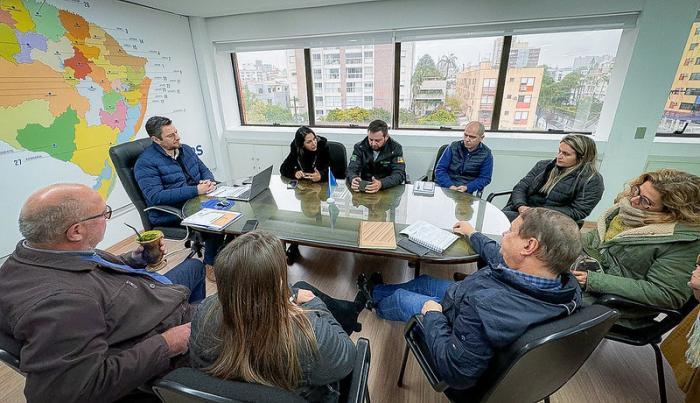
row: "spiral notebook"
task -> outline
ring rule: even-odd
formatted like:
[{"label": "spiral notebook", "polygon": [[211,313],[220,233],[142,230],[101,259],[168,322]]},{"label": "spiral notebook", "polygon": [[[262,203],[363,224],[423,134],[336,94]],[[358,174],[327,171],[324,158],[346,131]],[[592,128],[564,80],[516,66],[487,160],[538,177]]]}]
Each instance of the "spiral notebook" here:
[{"label": "spiral notebook", "polygon": [[404,229],[399,233],[407,235],[410,240],[416,243],[432,250],[438,253],[442,253],[459,238],[457,235],[439,228],[432,224],[422,221],[417,221]]}]

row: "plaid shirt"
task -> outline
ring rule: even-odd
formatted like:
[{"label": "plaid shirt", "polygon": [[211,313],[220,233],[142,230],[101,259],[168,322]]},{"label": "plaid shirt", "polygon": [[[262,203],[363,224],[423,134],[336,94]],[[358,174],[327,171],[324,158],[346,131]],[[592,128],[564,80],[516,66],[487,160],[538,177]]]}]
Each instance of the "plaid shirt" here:
[{"label": "plaid shirt", "polygon": [[550,279],[532,275],[508,268],[508,267],[502,264],[501,263],[500,267],[508,272],[520,277],[529,283],[540,289],[552,290],[561,289],[562,287],[561,282],[561,278],[562,277],[558,276],[554,279]]}]

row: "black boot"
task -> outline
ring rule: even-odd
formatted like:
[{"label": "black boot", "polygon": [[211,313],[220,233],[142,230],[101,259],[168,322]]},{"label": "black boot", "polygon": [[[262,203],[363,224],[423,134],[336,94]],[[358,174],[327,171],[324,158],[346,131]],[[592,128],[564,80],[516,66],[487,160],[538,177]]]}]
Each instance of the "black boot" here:
[{"label": "black boot", "polygon": [[[383,279],[381,273],[375,272],[368,279],[364,273],[359,274],[357,282],[359,291],[357,296],[361,298],[359,299],[364,299],[364,307],[371,311],[375,305],[372,295],[374,288],[377,284],[384,284]],[[356,300],[358,299],[356,296]]]}]

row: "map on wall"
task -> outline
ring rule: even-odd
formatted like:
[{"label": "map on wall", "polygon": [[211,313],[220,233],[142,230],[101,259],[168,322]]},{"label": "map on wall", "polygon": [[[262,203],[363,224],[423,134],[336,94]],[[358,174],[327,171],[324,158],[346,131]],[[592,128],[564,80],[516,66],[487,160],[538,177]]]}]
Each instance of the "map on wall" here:
[{"label": "map on wall", "polygon": [[[19,207],[33,190],[51,183],[67,181],[83,183],[95,189],[115,208],[128,204],[128,199],[118,183],[116,173],[108,154],[109,147],[144,135],[143,124],[147,117],[158,114],[170,117],[183,135],[183,141],[202,150],[210,149],[201,96],[196,81],[196,69],[187,18],[114,2],[69,0],[43,1],[0,0],[0,144],[0,167],[2,173],[3,204],[8,200],[13,208],[3,212],[2,224],[15,228]],[[9,252],[18,238],[14,236],[7,245],[3,242],[1,252]],[[168,25],[168,35],[163,35],[157,27]],[[202,156],[208,165],[214,164]]]}]

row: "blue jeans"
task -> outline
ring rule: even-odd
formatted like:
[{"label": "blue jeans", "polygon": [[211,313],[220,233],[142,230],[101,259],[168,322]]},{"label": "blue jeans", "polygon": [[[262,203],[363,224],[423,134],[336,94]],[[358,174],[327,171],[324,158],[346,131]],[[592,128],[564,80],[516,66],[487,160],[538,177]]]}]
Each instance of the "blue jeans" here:
[{"label": "blue jeans", "polygon": [[182,285],[188,288],[190,291],[189,303],[195,303],[201,301],[206,297],[205,278],[205,272],[203,263],[201,261],[194,259],[187,259],[163,275],[171,280],[175,284]]},{"label": "blue jeans", "polygon": [[380,317],[388,320],[403,321],[407,321],[412,316],[420,313],[424,303],[429,300],[440,302],[450,285],[455,282],[446,280],[434,278],[426,275],[422,275],[406,283],[398,284],[382,284],[375,286],[372,293],[372,297],[377,308],[377,313]]}]

